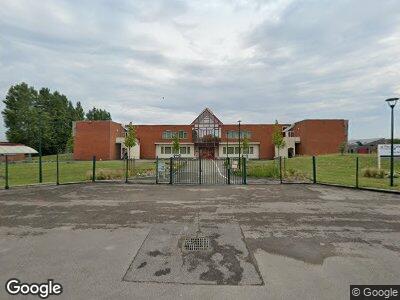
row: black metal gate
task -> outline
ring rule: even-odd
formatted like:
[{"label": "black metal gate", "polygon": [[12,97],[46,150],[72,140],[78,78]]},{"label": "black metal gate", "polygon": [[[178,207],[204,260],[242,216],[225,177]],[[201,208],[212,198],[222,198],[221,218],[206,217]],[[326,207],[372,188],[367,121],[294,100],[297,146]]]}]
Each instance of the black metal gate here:
[{"label": "black metal gate", "polygon": [[165,168],[161,167],[157,174],[157,183],[166,182],[166,171],[168,168],[169,176],[169,184],[205,184],[209,185],[236,184],[246,184],[246,162],[244,158],[243,160],[228,158],[209,159],[197,158],[170,158],[168,162],[164,160],[157,160],[157,165],[160,166],[164,165],[169,167]]}]

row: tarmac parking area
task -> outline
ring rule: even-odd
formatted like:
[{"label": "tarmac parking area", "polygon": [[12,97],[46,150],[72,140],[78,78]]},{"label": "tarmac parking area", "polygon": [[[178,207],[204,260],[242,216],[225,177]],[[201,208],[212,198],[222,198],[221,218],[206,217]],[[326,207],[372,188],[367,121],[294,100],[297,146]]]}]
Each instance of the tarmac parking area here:
[{"label": "tarmac parking area", "polygon": [[[3,287],[8,279],[17,278],[24,282],[44,282],[51,278],[63,285],[63,293],[50,299],[301,299],[349,299],[349,284],[397,284],[400,277],[400,195],[307,184],[274,185],[198,186],[143,185],[106,183],[20,188],[0,191],[0,299],[30,299],[24,296],[9,296]],[[186,237],[208,236],[209,248],[202,252],[185,252],[184,243]]]}]

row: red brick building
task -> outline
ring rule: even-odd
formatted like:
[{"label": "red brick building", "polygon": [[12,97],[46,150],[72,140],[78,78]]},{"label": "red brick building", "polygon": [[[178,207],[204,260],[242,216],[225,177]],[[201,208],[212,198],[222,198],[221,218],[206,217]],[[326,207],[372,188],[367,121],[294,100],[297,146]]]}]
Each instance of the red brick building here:
[{"label": "red brick building", "polygon": [[[239,135],[238,124],[224,124],[214,115],[210,109],[206,108],[190,125],[136,125],[138,144],[131,152],[131,157],[144,159],[167,158],[174,155],[172,148],[173,138],[176,134],[180,139],[180,157],[198,157],[209,158],[230,156],[236,158],[239,154],[239,146],[238,139]],[[347,142],[348,120],[336,119],[334,120],[305,120],[290,124],[278,124],[283,132],[286,146],[277,153],[272,141],[272,135],[274,128],[274,124],[241,124],[240,130],[242,139],[247,138],[249,142],[249,148],[244,151],[242,146],[240,151],[250,159],[271,159],[276,156],[313,155],[337,153],[341,143]],[[111,121],[81,121],[74,124],[74,159],[79,160],[91,159],[95,154],[97,159],[108,160],[123,158],[126,152],[123,142],[126,129],[121,124]]]}]

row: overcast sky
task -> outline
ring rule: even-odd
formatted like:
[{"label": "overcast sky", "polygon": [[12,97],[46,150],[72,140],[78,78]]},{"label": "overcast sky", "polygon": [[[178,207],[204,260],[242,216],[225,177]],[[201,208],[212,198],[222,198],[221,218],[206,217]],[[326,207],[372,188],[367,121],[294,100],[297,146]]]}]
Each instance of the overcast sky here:
[{"label": "overcast sky", "polygon": [[[93,106],[108,109],[115,121],[145,124],[170,123],[189,124],[204,107],[210,107],[225,124],[240,119],[245,123],[272,123],[275,119],[287,123],[307,118],[344,118],[350,121],[350,138],[361,138],[389,136],[390,112],[384,101],[387,97],[400,96],[400,4],[398,0],[322,1],[260,0],[192,1],[162,0],[124,1],[38,1],[2,0],[0,6],[0,95],[3,100],[10,85],[24,81],[37,88],[45,87],[62,92],[73,102],[81,101],[85,110]],[[397,123],[396,129],[400,137],[400,104],[396,111]],[[0,122],[0,139],[4,138],[5,126]]]}]

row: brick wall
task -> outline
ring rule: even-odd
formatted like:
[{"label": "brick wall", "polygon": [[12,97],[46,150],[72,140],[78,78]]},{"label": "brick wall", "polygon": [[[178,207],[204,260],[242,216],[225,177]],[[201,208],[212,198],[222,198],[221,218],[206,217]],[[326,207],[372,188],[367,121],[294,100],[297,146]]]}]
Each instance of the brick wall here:
[{"label": "brick wall", "polygon": [[338,153],[340,144],[347,141],[348,137],[348,120],[304,120],[296,123],[293,130],[296,136],[300,136],[300,142],[296,154],[303,155],[320,155],[325,154]]},{"label": "brick wall", "polygon": [[124,136],[124,130],[121,124],[111,121],[79,121],[75,123],[74,150],[74,154],[73,156],[75,160],[88,160],[92,159],[93,155],[96,155],[96,159],[101,160],[119,159],[119,155],[116,151],[115,142],[117,136]]},{"label": "brick wall", "polygon": [[[259,159],[274,159],[274,146],[272,142],[272,135],[274,127],[274,124],[241,124],[241,131],[251,131],[251,137],[248,141],[255,142],[260,142],[260,148]],[[222,142],[226,142],[226,131],[238,131],[238,124],[223,124],[222,127]],[[229,139],[228,142],[237,142],[237,139]],[[283,125],[278,125],[282,128]]]},{"label": "brick wall", "polygon": [[[111,121],[82,121],[76,123],[74,142],[74,159],[79,160],[91,160],[93,155],[102,160],[119,159],[119,154],[116,147],[115,142],[117,136],[123,136],[124,132],[122,125]],[[334,153],[338,152],[339,146],[342,142],[347,140],[348,120],[304,120],[296,123],[293,129],[295,135],[300,137],[300,144],[296,150],[296,154],[303,155],[316,155]],[[145,159],[154,159],[156,156],[156,150],[155,143],[160,142],[170,142],[173,140],[167,140],[162,138],[163,131],[169,130],[175,132],[182,130],[187,132],[187,139],[181,139],[181,142],[192,142],[192,125],[136,125],[137,137],[140,143],[140,158]],[[272,159],[274,156],[274,146],[272,143],[273,124],[241,124],[241,130],[251,132],[250,142],[260,142],[260,159]],[[226,142],[226,131],[238,131],[238,124],[222,125],[221,140],[222,143]],[[230,139],[229,142],[236,142],[238,139]]]},{"label": "brick wall", "polygon": [[170,142],[173,140],[163,139],[162,137],[162,133],[167,130],[175,132],[182,130],[187,132],[187,139],[180,139],[180,142],[192,142],[192,126],[188,125],[137,125],[136,128],[137,136],[140,143],[140,157],[144,159],[154,159],[156,156],[156,151],[155,142]]}]

